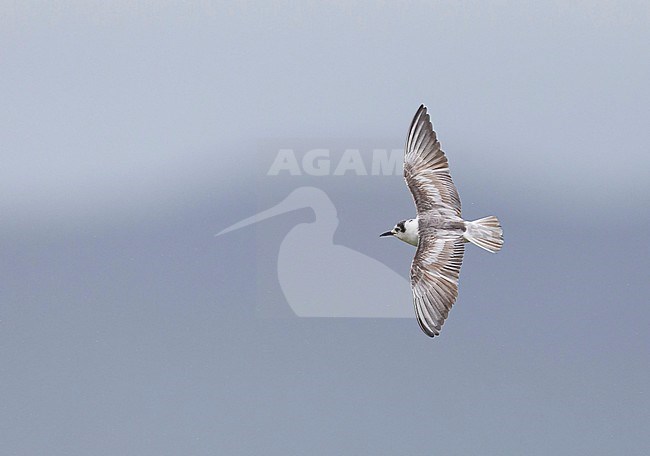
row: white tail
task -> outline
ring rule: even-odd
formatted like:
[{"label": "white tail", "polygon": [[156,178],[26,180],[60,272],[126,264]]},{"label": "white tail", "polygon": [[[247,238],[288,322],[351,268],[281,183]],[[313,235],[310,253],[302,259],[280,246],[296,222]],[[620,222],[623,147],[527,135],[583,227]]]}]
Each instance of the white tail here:
[{"label": "white tail", "polygon": [[470,242],[492,253],[496,253],[502,248],[503,242],[503,232],[498,219],[493,215],[473,221],[466,222],[466,226],[465,239]]}]

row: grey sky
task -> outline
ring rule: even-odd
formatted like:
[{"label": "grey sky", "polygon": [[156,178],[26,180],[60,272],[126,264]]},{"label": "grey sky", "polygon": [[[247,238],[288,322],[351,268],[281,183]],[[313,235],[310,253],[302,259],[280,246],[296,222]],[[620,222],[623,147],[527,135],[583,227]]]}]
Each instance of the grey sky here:
[{"label": "grey sky", "polygon": [[[307,4],[294,9],[279,3],[228,4],[3,2],[0,7],[0,126],[0,249],[0,453],[21,455],[323,454],[644,455],[650,450],[649,351],[650,190],[649,64],[650,12],[647,2],[495,2]],[[338,210],[339,225],[333,241],[376,259],[406,277],[413,251],[407,245],[376,237],[397,221],[415,215],[410,196],[400,176],[274,178],[265,175],[276,147],[401,147],[411,117],[421,102],[427,104],[449,160],[467,219],[496,214],[504,225],[506,245],[498,256],[468,247],[461,274],[460,295],[440,338],[429,340],[412,319],[300,319],[291,315],[276,276],[278,249],[290,228],[315,217],[305,208],[217,238],[213,234],[280,201],[299,185],[324,189]]]}]

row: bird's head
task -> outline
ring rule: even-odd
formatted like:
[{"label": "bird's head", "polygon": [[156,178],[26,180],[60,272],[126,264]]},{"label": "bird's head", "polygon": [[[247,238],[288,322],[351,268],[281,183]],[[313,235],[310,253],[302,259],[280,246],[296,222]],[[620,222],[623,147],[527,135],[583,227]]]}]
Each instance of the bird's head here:
[{"label": "bird's head", "polygon": [[417,219],[410,219],[408,220],[404,220],[397,223],[392,230],[380,234],[380,237],[393,236],[403,241],[413,245],[417,246],[418,240],[418,224]]}]

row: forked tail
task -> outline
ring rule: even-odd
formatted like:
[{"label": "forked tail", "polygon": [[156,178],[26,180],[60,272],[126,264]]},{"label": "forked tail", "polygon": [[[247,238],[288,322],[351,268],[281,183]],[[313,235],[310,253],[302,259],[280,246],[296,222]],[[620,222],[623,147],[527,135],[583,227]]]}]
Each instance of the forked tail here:
[{"label": "forked tail", "polygon": [[466,227],[465,238],[470,242],[490,252],[495,253],[499,251],[503,245],[503,232],[498,219],[494,216],[489,216],[473,221],[466,222]]}]

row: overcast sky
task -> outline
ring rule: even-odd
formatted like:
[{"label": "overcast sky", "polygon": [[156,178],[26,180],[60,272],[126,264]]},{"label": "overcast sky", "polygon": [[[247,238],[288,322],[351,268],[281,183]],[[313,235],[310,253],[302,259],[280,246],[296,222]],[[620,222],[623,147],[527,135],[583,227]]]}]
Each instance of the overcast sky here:
[{"label": "overcast sky", "polygon": [[[4,2],[0,3],[0,154],[0,278],[0,454],[97,455],[330,454],[645,455],[650,449],[649,333],[650,209],[650,88],[650,8],[645,1],[600,1],[363,3],[305,4],[292,8],[282,1],[239,4],[152,2]],[[468,246],[461,275],[459,298],[439,339],[424,337],[413,318],[298,318],[293,312],[278,260],[295,226],[315,226],[321,205],[314,203],[215,238],[214,233],[281,202],[294,189],[307,186],[322,189],[335,209],[338,222],[332,243],[407,278],[413,248],[377,235],[415,212],[401,176],[266,175],[279,150],[329,149],[333,170],[344,149],[358,149],[369,170],[373,148],[400,148],[418,104],[426,103],[447,154],[467,219],[496,214],[503,222],[506,244],[497,256]],[[377,288],[340,284],[352,301],[336,300],[337,307],[372,302],[389,287],[378,277]],[[315,252],[315,277],[335,277],[324,258],[328,249],[305,244],[305,252]],[[316,289],[307,279],[289,282],[310,303]],[[285,257],[307,272],[309,258]],[[401,304],[410,309],[408,289]]]}]

